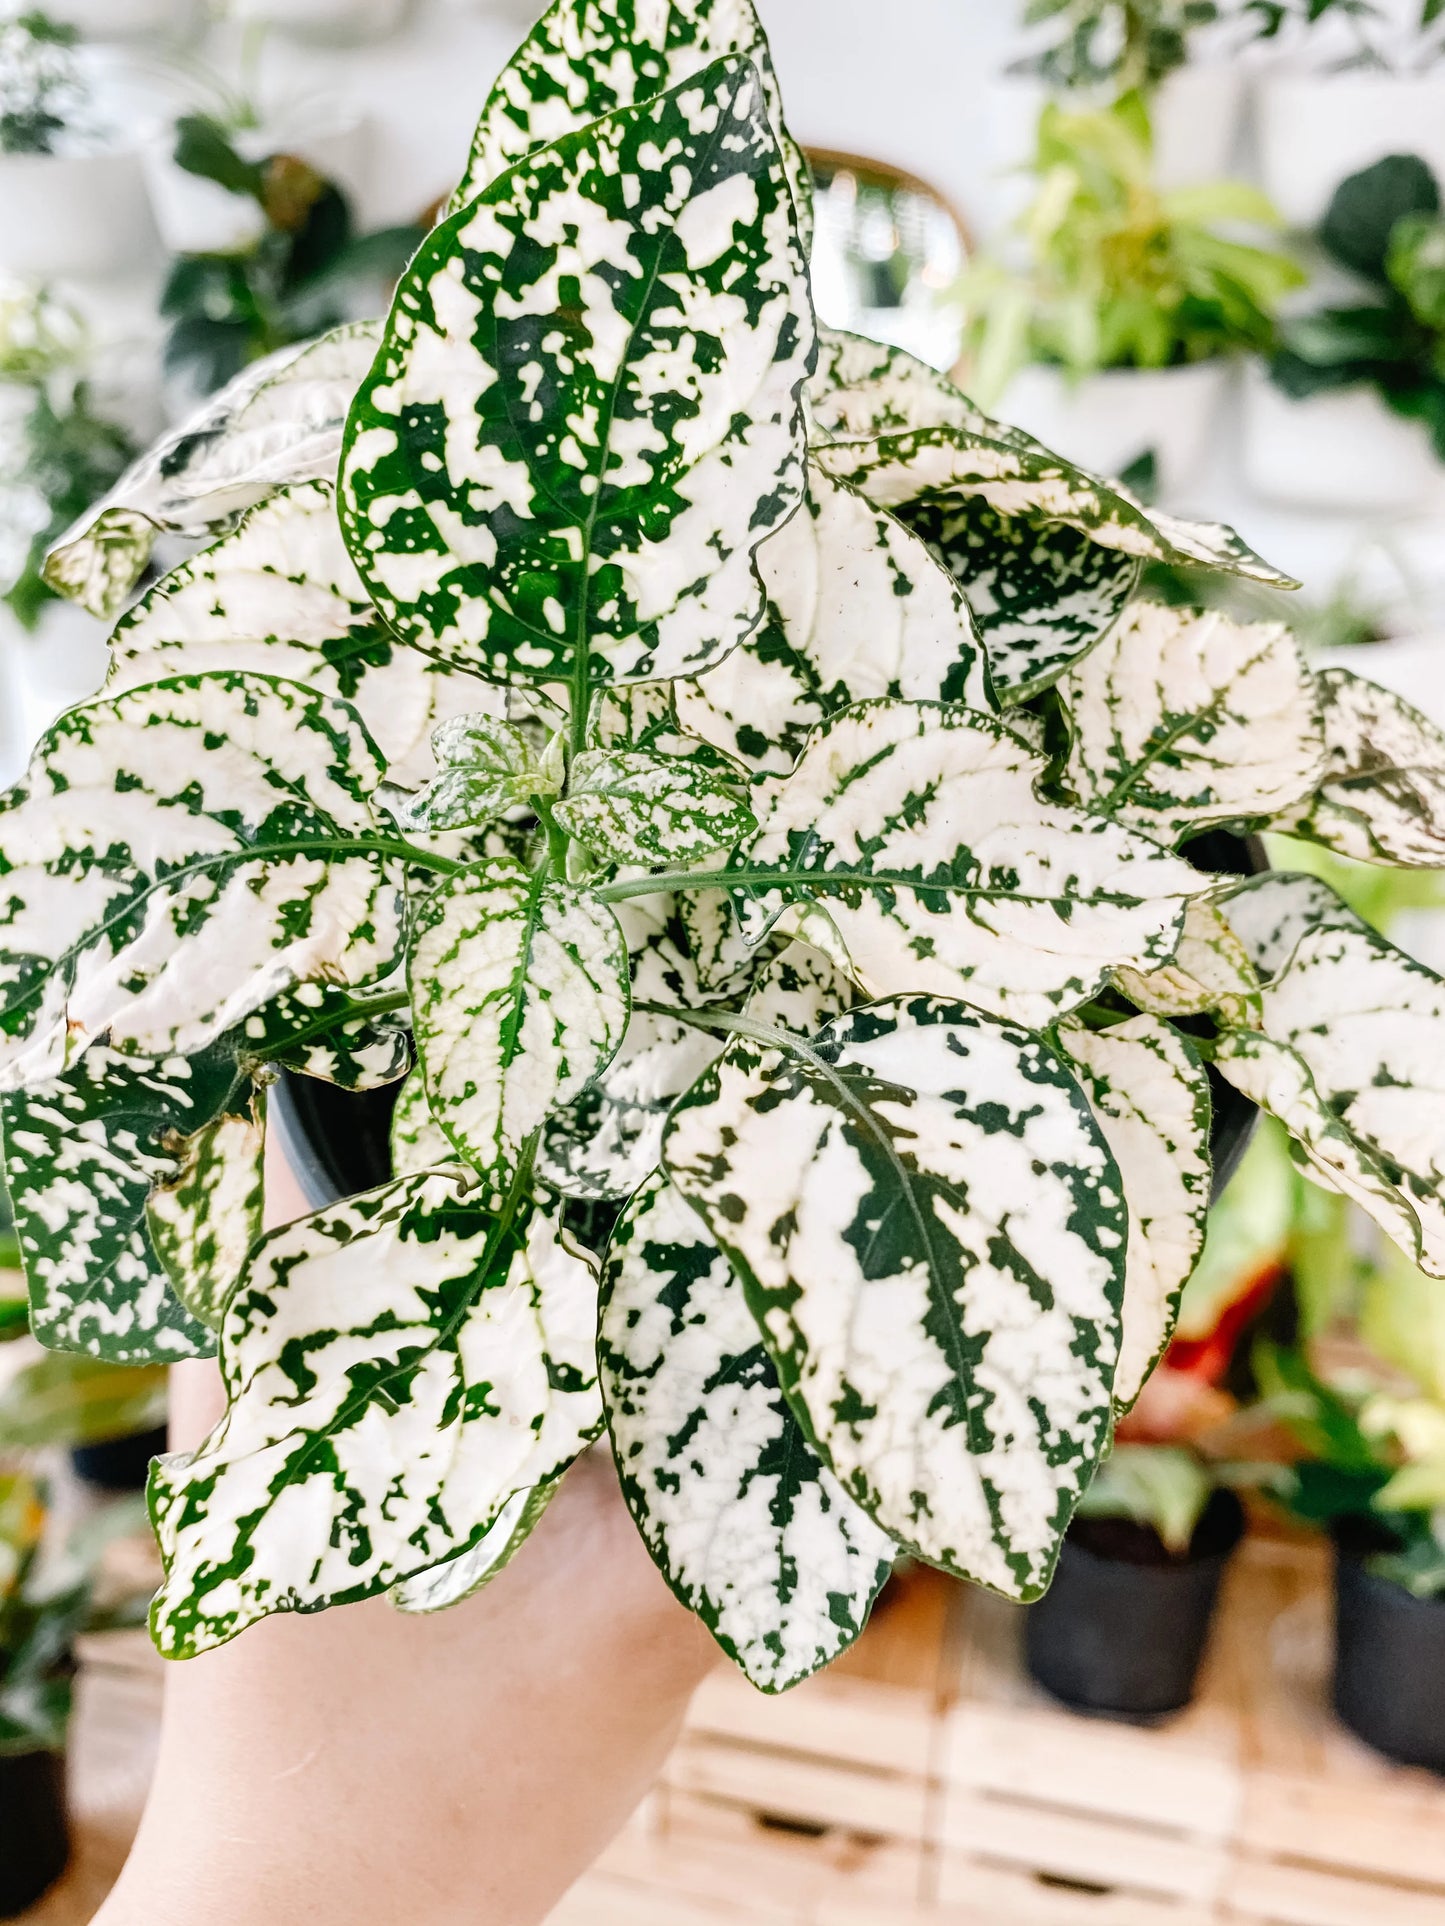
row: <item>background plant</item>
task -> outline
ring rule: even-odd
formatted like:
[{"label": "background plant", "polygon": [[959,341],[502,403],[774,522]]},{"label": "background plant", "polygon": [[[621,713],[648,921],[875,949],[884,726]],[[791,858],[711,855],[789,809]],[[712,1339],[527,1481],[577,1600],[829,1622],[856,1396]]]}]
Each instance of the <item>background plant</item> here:
[{"label": "background plant", "polygon": [[52,20],[35,9],[0,21],[0,153],[19,155],[49,155],[65,145],[65,137],[83,137],[95,132],[92,91],[78,58],[79,35],[74,28]]}]

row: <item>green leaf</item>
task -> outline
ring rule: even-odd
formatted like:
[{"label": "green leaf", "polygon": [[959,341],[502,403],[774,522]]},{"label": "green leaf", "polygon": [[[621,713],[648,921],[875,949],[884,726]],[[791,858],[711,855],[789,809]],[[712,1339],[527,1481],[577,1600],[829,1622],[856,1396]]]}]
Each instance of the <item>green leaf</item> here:
[{"label": "green leaf", "polygon": [[381,324],[361,321],[343,327],[299,348],[289,347],[250,365],[183,423],[168,432],[123,475],[112,492],[85,513],[49,554],[43,572],[48,586],[103,619],[114,619],[143,574],[161,532],[198,536],[220,531],[233,516],[292,482],[334,478],[340,451],[341,431],[350,401],[376,350]]},{"label": "green leaf", "polygon": [[830,1662],[858,1636],[893,1563],[894,1546],[820,1462],[786,1402],[740,1284],[695,1212],[659,1172],[635,1196],[615,1230],[604,1273],[598,1349],[601,1383],[624,1495],[648,1549],[674,1592],[761,1690],[782,1691]]},{"label": "green leaf", "polygon": [[1230,1027],[1257,1028],[1260,1014],[1260,978],[1247,948],[1217,904],[1195,901],[1186,910],[1183,931],[1174,959],[1161,969],[1145,973],[1121,967],[1113,973],[1118,989],[1143,1012],[1170,1019],[1216,1011]]},{"label": "green leaf", "polygon": [[483,111],[465,173],[453,197],[453,208],[473,199],[507,170],[539,149],[617,110],[637,106],[682,85],[723,56],[741,55],[758,70],[770,122],[781,148],[789,189],[805,239],[811,233],[812,179],[806,158],[787,132],[767,42],[751,0],[586,0],[556,0],[500,75]]},{"label": "green leaf", "polygon": [[742,646],[697,680],[676,684],[676,708],[682,726],[753,769],[783,775],[792,769],[817,724],[860,700],[885,697],[958,702],[988,712],[994,708],[983,649],[961,595],[909,530],[813,465],[803,509],[759,552],[758,567],[769,600],[766,620]]},{"label": "green leaf", "polygon": [[175,128],[176,138],[173,156],[176,165],[186,172],[212,182],[229,192],[261,201],[264,197],[266,173],[264,164],[243,159],[237,152],[222,125],[205,114],[188,114],[177,120]]},{"label": "green leaf", "polygon": [[560,1479],[515,1493],[502,1508],[495,1521],[475,1546],[399,1584],[392,1592],[392,1602],[400,1611],[412,1615],[429,1615],[446,1610],[478,1594],[504,1570],[538,1524],[560,1487]]},{"label": "green leaf", "polygon": [[387,781],[411,789],[435,771],[429,737],[448,718],[481,710],[501,711],[503,691],[395,641],[378,621],[342,539],[331,484],[316,481],[287,488],[249,513],[238,529],[169,574],[121,621],[114,632],[108,694],[178,675],[226,671],[281,677],[353,704],[387,764]]},{"label": "green leaf", "polygon": [[282,991],[309,980],[360,986],[391,967],[400,935],[400,900],[381,860],[352,848],[353,837],[375,830],[370,798],[384,770],[353,710],[296,685],[245,674],[179,678],[70,711],[39,741],[27,778],[0,802],[0,868],[7,888],[0,937],[0,1088],[46,1081],[107,1031],[116,1050],[146,1056],[193,1055]]},{"label": "green leaf", "polygon": [[417,1050],[434,1118],[467,1161],[494,1184],[505,1186],[524,1161],[525,1147],[551,1111],[569,1103],[615,1054],[627,1024],[630,1003],[626,941],[613,911],[586,894],[504,860],[493,860],[461,874],[416,905],[409,972]]},{"label": "green leaf", "polygon": [[843,1487],[888,1533],[934,1564],[1017,1597],[1035,1597],[1046,1587],[1069,1516],[1110,1438],[1128,1223],[1117,1168],[1073,1078],[1039,1038],[944,1001],[915,997],[866,1006],[837,1021],[811,1048],[796,1039],[784,1048],[739,1039],[678,1107],[665,1142],[666,1169],[737,1271],[791,1407]]},{"label": "green leaf", "polygon": [[535,155],[430,234],[401,284],[384,348],[353,409],[342,467],[343,521],[355,560],[383,617],[401,636],[449,661],[496,676],[569,683],[580,713],[594,684],[690,674],[733,647],[760,619],[763,598],[751,560],[760,543],[794,511],[804,486],[800,391],[814,351],[810,298],[787,187],[753,68],[723,61],[682,91],[609,118]]},{"label": "green leaf", "polygon": [[1128,1444],[1116,1447],[1081,1500],[1079,1510],[1080,1517],[1124,1517],[1153,1529],[1175,1557],[1186,1557],[1200,1521],[1216,1488],[1214,1479],[1190,1448]]},{"label": "green leaf", "polygon": [[1129,1219],[1121,1348],[1114,1388],[1115,1410],[1125,1411],[1134,1403],[1172,1336],[1184,1287],[1202,1253],[1212,1184],[1210,1147],[1211,1101],[1207,1075],[1194,1049],[1159,1018],[1143,1015],[1098,1032],[1071,1018],[1060,1025],[1057,1034],[1060,1050],[1080,1081],[1120,1172]]},{"label": "green leaf", "polygon": [[815,903],[831,916],[862,986],[876,996],[919,991],[958,996],[994,1014],[1037,1025],[1094,995],[1114,967],[1149,968],[1172,957],[1188,900],[1211,889],[1210,881],[1156,844],[1118,825],[1040,800],[1035,789],[1046,767],[1017,736],[989,717],[922,704],[881,702],[860,704],[819,729],[792,776],[765,784],[757,801],[762,828],[736,877],[749,896],[744,925],[755,942],[773,922],[793,928],[791,905]]},{"label": "green leaf", "polygon": [[1323,739],[1313,683],[1296,641],[1281,623],[1238,625],[1222,614],[1136,602],[1110,636],[1071,671],[1059,690],[1073,726],[1065,779],[1084,808],[1137,826],[1168,845],[1223,823],[1245,824],[1274,816],[1316,789],[1323,767]]},{"label": "green leaf", "polygon": [[530,804],[535,798],[555,795],[561,783],[561,768],[545,767],[526,734],[514,725],[482,712],[454,716],[434,732],[431,749],[440,773],[406,809],[403,821],[409,829],[444,831],[482,827],[509,810]]},{"label": "green leaf", "polygon": [[136,1436],[165,1424],[167,1409],[167,1373],[160,1365],[137,1370],[74,1355],[50,1354],[34,1360],[8,1379],[0,1406],[0,1450],[11,1452],[59,1446],[69,1448]]},{"label": "green leaf", "polygon": [[178,1178],[185,1141],[219,1117],[244,1115],[252,1084],[224,1046],[187,1061],[144,1062],[96,1046],[68,1073],[36,1088],[0,1098],[4,1130],[6,1175],[28,1277],[33,1332],[52,1349],[81,1351],[120,1364],[163,1362],[210,1353],[215,1348],[209,1330],[183,1308],[147,1235],[147,1204],[153,1190]]},{"label": "green leaf", "polygon": [[1400,697],[1343,669],[1326,669],[1315,678],[1322,711],[1326,762],[1319,790],[1279,813],[1274,826],[1356,860],[1427,869],[1445,867],[1445,733]]},{"label": "green leaf", "polygon": [[512,1496],[557,1476],[601,1425],[593,1352],[597,1298],[590,1269],[561,1246],[549,1211],[513,1189],[496,1213],[485,1210],[453,1171],[403,1179],[276,1231],[259,1246],[226,1309],[220,1357],[229,1401],[227,1416],[195,1454],[161,1459],[151,1473],[151,1506],[167,1576],[152,1611],[152,1631],[162,1655],[178,1659],[218,1646],[268,1613],[313,1610],[372,1596],[478,1543]]},{"label": "green leaf", "polygon": [[150,1193],[146,1208],[150,1240],[182,1305],[206,1328],[218,1331],[227,1299],[263,1226],[265,1119],[264,1091],[256,1093],[247,1112],[226,1112],[175,1146],[178,1170]]},{"label": "green leaf", "polygon": [[1404,153],[1384,157],[1371,166],[1352,174],[1336,189],[1318,234],[1324,249],[1351,272],[1384,285],[1390,238],[1397,222],[1412,214],[1436,214],[1440,208],[1440,189],[1430,167],[1416,155]]},{"label": "green leaf", "polygon": [[585,751],[575,760],[567,796],[552,811],[558,824],[604,862],[656,866],[700,860],[714,850],[737,843],[756,831],[756,820],[734,783],[727,783],[697,763],[635,751]]}]

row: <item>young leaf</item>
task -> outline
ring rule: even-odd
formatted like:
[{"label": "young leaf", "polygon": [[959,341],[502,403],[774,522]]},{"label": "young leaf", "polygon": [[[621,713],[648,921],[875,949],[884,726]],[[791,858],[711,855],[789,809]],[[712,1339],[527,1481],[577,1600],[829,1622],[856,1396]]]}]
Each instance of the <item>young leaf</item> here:
[{"label": "young leaf", "polygon": [[409,1018],[405,1009],[375,1009],[387,986],[378,986],[378,997],[368,1002],[321,983],[304,983],[246,1018],[234,1034],[239,1054],[352,1091],[373,1091],[404,1077],[411,1064]]},{"label": "young leaf", "polygon": [[392,1602],[400,1611],[412,1615],[432,1615],[461,1603],[483,1590],[511,1561],[541,1519],[560,1486],[560,1479],[515,1493],[502,1508],[495,1521],[475,1546],[401,1583],[392,1591]]},{"label": "young leaf", "polygon": [[[79,1351],[120,1364],[164,1363],[212,1353],[215,1343],[204,1323],[183,1308],[147,1233],[147,1204],[155,1187],[177,1181],[186,1144],[217,1119],[246,1117],[253,1084],[224,1046],[188,1061],[143,1062],[94,1047],[70,1071],[46,1084],[1,1098],[7,1183],[29,1284],[31,1324],[35,1337],[52,1349]],[[215,1223],[229,1246],[250,1228],[219,1220]]]},{"label": "young leaf", "polygon": [[515,725],[482,713],[460,715],[443,724],[432,737],[432,750],[440,773],[404,812],[406,827],[426,831],[444,831],[482,827],[507,811],[530,803],[535,798],[556,794],[562,772],[546,768],[525,734]]},{"label": "young leaf", "polygon": [[615,1054],[627,1024],[629,1005],[628,956],[622,931],[611,909],[584,894],[502,859],[483,863],[450,881],[416,905],[408,971],[418,1056],[434,1118],[467,1161],[495,1185],[505,1186],[522,1163],[525,1146],[550,1112],[570,1102]]},{"label": "young leaf", "polygon": [[603,1394],[624,1496],[652,1556],[675,1593],[761,1690],[782,1691],[828,1663],[859,1635],[896,1551],[888,1537],[852,1502],[813,1452],[783,1395],[740,1284],[698,1217],[660,1172],[634,1197],[615,1230],[604,1274],[598,1352]]},{"label": "young leaf", "polygon": [[182,674],[239,670],[289,679],[353,703],[384,758],[390,784],[412,788],[434,772],[429,738],[451,716],[479,710],[502,711],[503,691],[395,641],[380,624],[343,542],[330,483],[312,482],[285,489],[250,512],[237,530],[172,572],[123,618],[113,635],[108,694]]},{"label": "young leaf", "polygon": [[161,1459],[152,1470],[151,1507],[167,1575],[152,1611],[152,1631],[162,1655],[180,1659],[213,1648],[269,1613],[313,1610],[374,1595],[478,1543],[512,1496],[557,1476],[601,1425],[593,1350],[597,1298],[590,1269],[561,1246],[550,1215],[513,1190],[496,1213],[484,1209],[453,1171],[404,1179],[286,1226],[260,1244],[227,1306],[220,1340],[228,1414],[195,1454]]},{"label": "young leaf", "polygon": [[1122,967],[1114,972],[1115,983],[1121,992],[1142,1011],[1168,1019],[1214,1011],[1231,1027],[1257,1028],[1260,1014],[1260,977],[1245,944],[1216,903],[1195,901],[1188,906],[1178,949],[1172,962],[1149,974]]},{"label": "young leaf", "polygon": [[575,760],[567,797],[553,808],[557,823],[603,861],[652,867],[699,861],[718,848],[735,844],[754,833],[757,822],[735,783],[727,783],[697,763],[635,751],[586,751]]},{"label": "young leaf", "polygon": [[1129,1216],[1121,1347],[1113,1395],[1119,1412],[1132,1406],[1171,1338],[1183,1289],[1202,1252],[1211,1190],[1211,1099],[1207,1075],[1194,1049],[1166,1024],[1143,1014],[1106,1030],[1094,1031],[1072,1018],[1058,1026],[1058,1044],[1082,1085],[1119,1169]]},{"label": "young leaf", "polygon": [[804,238],[811,231],[812,179],[807,160],[787,132],[767,42],[751,0],[596,0],[555,0],[501,74],[483,110],[465,173],[453,197],[453,207],[465,205],[521,159],[594,121],[677,88],[723,56],[739,55],[756,67]]},{"label": "young leaf", "polygon": [[47,1080],[107,1031],[118,1050],[153,1057],[193,1055],[279,993],[309,979],[358,986],[390,968],[400,936],[400,899],[382,860],[351,845],[374,827],[370,798],[384,770],[353,710],[294,684],[244,674],[180,678],[69,711],[40,739],[26,780],[0,801],[0,867],[7,889],[0,925],[0,1088]]},{"label": "young leaf", "polygon": [[1323,765],[1323,737],[1311,678],[1291,633],[1281,624],[1238,625],[1217,611],[1202,612],[1137,601],[1108,638],[1074,667],[1060,689],[1074,729],[1065,777],[1083,806],[1146,829],[1160,841],[1171,844],[1213,825],[1267,819],[1316,788]]},{"label": "young leaf", "polygon": [[962,598],[945,573],[901,523],[871,507],[858,492],[814,466],[804,507],[759,553],[758,566],[768,597],[768,617],[747,642],[697,680],[676,684],[677,713],[682,726],[755,770],[785,775],[795,764],[815,726],[857,701],[882,697],[959,702],[986,712],[994,708],[984,653]]},{"label": "young leaf", "polygon": [[[538,1175],[565,1195],[595,1200],[627,1199],[658,1165],[665,1122],[674,1102],[721,1052],[725,1038],[656,1009],[635,1009],[617,1055],[570,1103],[554,1110],[547,1118],[537,1160]],[[618,917],[628,945],[634,1003],[695,1008],[710,1001],[701,986],[688,926],[680,916],[689,899],[659,895],[621,906]]]},{"label": "young leaf", "polygon": [[49,554],[43,572],[48,586],[103,619],[114,619],[143,574],[160,533],[171,531],[193,536],[218,531],[235,515],[291,482],[335,477],[342,430],[349,402],[375,354],[381,324],[363,321],[343,327],[299,349],[291,346],[250,366],[138,460],[107,497],[90,509]]},{"label": "young leaf", "polygon": [[[353,409],[342,467],[343,521],[356,563],[382,615],[398,634],[444,659],[499,677],[568,682],[581,708],[591,686],[613,680],[669,678],[696,671],[734,646],[757,622],[764,604],[751,559],[761,542],[795,510],[804,488],[800,390],[815,352],[810,300],[788,189],[754,69],[736,60],[720,62],[682,90],[601,121],[532,157],[431,233],[403,279],[384,348]],[[531,404],[518,408],[515,385],[522,369]]]},{"label": "young leaf", "polygon": [[1095,994],[1113,967],[1163,964],[1174,952],[1187,900],[1211,888],[1209,880],[1133,831],[1039,800],[1034,788],[1045,767],[1009,729],[982,715],[921,704],[878,702],[858,705],[820,728],[791,777],[764,785],[758,806],[763,829],[736,875],[751,897],[746,914],[755,941],[789,904],[817,902],[833,920],[861,984],[876,996],[918,990],[960,997],[995,1014],[1037,1026]]},{"label": "young leaf", "polygon": [[1326,669],[1315,677],[1322,709],[1326,760],[1319,791],[1280,813],[1274,826],[1360,861],[1432,868],[1445,867],[1445,734],[1402,698],[1343,669]]},{"label": "young leaf", "polygon": [[811,1047],[796,1039],[785,1048],[739,1039],[677,1108],[665,1142],[665,1167],[735,1267],[793,1410],[846,1491],[891,1535],[935,1564],[1019,1598],[1037,1596],[1047,1584],[1068,1519],[1110,1437],[1128,1223],[1117,1169],[1075,1080],[1039,1038],[944,1001],[915,997],[866,1006],[840,1019]]},{"label": "young leaf", "polygon": [[167,1273],[176,1296],[193,1317],[210,1330],[218,1330],[227,1299],[263,1226],[265,1118],[265,1092],[257,1092],[246,1111],[227,1111],[175,1145],[176,1172],[152,1191],[145,1208],[151,1243]]}]

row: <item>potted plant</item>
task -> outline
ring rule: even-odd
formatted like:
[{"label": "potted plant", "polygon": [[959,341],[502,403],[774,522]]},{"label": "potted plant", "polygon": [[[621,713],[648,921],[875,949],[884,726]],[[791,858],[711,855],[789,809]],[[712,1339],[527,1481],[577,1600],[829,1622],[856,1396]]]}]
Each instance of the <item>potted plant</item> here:
[{"label": "potted plant", "polygon": [[[219,1353],[230,1413],[199,1450],[159,1461],[149,1491],[167,1573],[151,1622],[168,1657],[206,1651],[265,1616],[389,1593],[411,1611],[455,1602],[510,1556],[579,1452],[608,1429],[627,1505],[671,1585],[762,1689],[785,1689],[854,1639],[899,1548],[1019,1599],[1045,1590],[1072,1510],[1161,1351],[1202,1240],[1212,1176],[1207,1067],[1283,1119],[1329,1182],[1359,1192],[1429,1269],[1445,1269],[1445,1216],[1422,1167],[1445,1126],[1427,1077],[1440,983],[1372,942],[1313,878],[1219,874],[1189,858],[1203,831],[1271,822],[1393,862],[1438,861],[1440,735],[1412,738],[1409,786],[1369,775],[1403,712],[1356,678],[1316,679],[1284,629],[1133,601],[1146,556],[1280,579],[1231,532],[1162,515],[987,417],[920,362],[814,326],[805,263],[807,182],[752,9],[674,14],[644,65],[631,7],[588,7],[590,52],[560,125],[555,71],[578,31],[575,0],[558,0],[498,83],[450,213],[420,245],[386,323],[325,340],[214,407],[65,542],[52,577],[99,606],[121,604],[161,522],[249,513],[122,615],[106,692],[58,722],[1,808],[0,1045],[6,1166],[41,1341],[128,1364]],[[353,1088],[401,1085],[387,1181],[258,1237],[267,1105],[280,1070]],[[1397,1107],[1358,1101],[1390,1071]]]},{"label": "potted plant", "polygon": [[98,277],[137,270],[155,259],[155,240],[142,179],[139,142],[108,125],[74,29],[37,10],[0,21],[0,272],[43,279],[59,276]]},{"label": "potted plant", "polygon": [[1209,451],[1231,365],[1239,355],[1272,347],[1277,303],[1304,278],[1295,263],[1276,251],[1242,243],[1230,231],[1242,220],[1268,229],[1273,213],[1258,192],[1238,182],[1160,192],[1153,182],[1148,122],[1136,96],[1105,111],[1078,112],[1048,105],[1041,116],[1035,159],[1036,198],[1020,224],[1022,260],[1015,266],[1006,248],[974,259],[961,281],[967,322],[965,363],[972,392],[987,404],[996,400],[1023,427],[1104,473],[1120,474],[1152,451],[1163,500],[1176,501],[1196,485]]},{"label": "potted plant", "polygon": [[1326,262],[1348,275],[1352,299],[1291,315],[1281,326],[1279,347],[1267,373],[1250,384],[1245,421],[1244,461],[1247,479],[1260,494],[1306,506],[1380,512],[1424,508],[1441,493],[1440,464],[1445,452],[1445,228],[1437,178],[1418,155],[1394,154],[1340,183],[1317,235]]}]

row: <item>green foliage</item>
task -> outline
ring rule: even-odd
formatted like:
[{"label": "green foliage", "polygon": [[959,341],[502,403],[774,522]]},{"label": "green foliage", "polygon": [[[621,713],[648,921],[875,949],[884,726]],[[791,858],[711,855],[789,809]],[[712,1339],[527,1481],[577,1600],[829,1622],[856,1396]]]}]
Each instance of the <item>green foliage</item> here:
[{"label": "green foliage", "polygon": [[1186,1554],[1216,1486],[1215,1479],[1194,1452],[1184,1447],[1121,1444],[1114,1449],[1084,1494],[1077,1509],[1079,1517],[1122,1517],[1153,1529],[1169,1551],[1179,1558]]},{"label": "green foliage", "polygon": [[74,28],[48,18],[43,12],[30,10],[0,24],[0,154],[45,155],[55,152],[58,138],[68,131],[84,133],[91,106],[90,91],[75,55],[79,37]]},{"label": "green foliage", "polygon": [[1371,386],[1396,413],[1423,424],[1438,455],[1445,460],[1445,225],[1438,182],[1424,162],[1411,155],[1390,156],[1344,181],[1337,190],[1317,236],[1327,255],[1368,284],[1370,298],[1352,304],[1326,307],[1291,319],[1284,327],[1271,371],[1275,384],[1296,400],[1361,385]]},{"label": "green foliage", "polygon": [[1191,36],[1226,17],[1229,0],[1075,0],[1029,0],[1023,13],[1026,28],[1046,27],[1058,38],[1019,65],[1019,71],[1036,73],[1054,87],[1087,88],[1109,85],[1116,93],[1149,92],[1188,62]]},{"label": "green foliage", "polygon": [[1031,170],[1038,187],[1019,228],[1024,267],[1014,267],[1011,250],[970,263],[959,286],[968,314],[967,345],[973,368],[973,390],[986,402],[999,396],[1017,369],[1033,361],[1060,366],[1078,378],[1111,367],[1163,367],[1273,347],[1277,305],[1304,277],[1286,254],[1234,238],[1241,225],[1267,230],[1279,225],[1273,209],[1258,191],[1237,182],[1160,191],[1153,182],[1152,135],[1141,97],[1129,95],[1107,110],[1077,111],[1052,103],[1043,108]]}]

